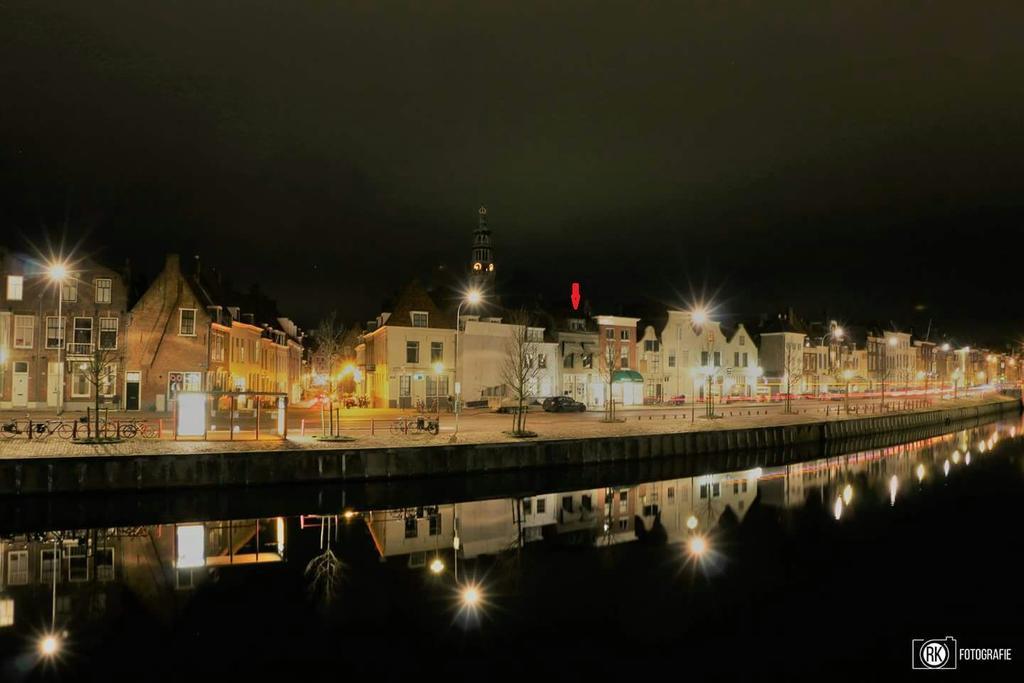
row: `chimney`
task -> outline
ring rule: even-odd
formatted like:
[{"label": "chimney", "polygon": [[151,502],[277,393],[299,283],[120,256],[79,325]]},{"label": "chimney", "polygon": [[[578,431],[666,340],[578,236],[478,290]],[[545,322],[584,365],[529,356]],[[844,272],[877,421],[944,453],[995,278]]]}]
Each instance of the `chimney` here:
[{"label": "chimney", "polygon": [[180,261],[178,253],[167,253],[165,260],[165,271],[176,273],[180,273]]},{"label": "chimney", "polygon": [[244,322],[250,325],[255,325],[254,318],[254,313],[243,313],[242,316],[243,322]]}]

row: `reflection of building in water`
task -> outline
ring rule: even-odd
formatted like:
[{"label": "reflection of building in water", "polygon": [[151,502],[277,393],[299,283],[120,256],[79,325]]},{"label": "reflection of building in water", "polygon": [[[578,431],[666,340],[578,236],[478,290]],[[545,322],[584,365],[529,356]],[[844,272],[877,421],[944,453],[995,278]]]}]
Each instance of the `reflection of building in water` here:
[{"label": "reflection of building in water", "polygon": [[15,535],[0,539],[0,626],[32,626],[49,622],[53,587],[55,579],[57,623],[102,619],[107,613],[116,614],[123,592],[129,591],[155,612],[171,616],[180,604],[181,591],[199,585],[213,569],[227,566],[282,561],[285,548],[285,526],[282,518],[50,532]]}]

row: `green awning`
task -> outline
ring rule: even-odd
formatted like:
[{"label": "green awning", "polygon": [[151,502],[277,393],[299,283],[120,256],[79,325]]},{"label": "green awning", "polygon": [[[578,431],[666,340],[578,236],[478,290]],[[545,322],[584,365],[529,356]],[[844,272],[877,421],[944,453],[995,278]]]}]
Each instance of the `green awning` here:
[{"label": "green awning", "polygon": [[630,383],[643,383],[643,377],[639,372],[629,369],[613,370],[612,377],[612,382],[615,383],[625,382]]}]

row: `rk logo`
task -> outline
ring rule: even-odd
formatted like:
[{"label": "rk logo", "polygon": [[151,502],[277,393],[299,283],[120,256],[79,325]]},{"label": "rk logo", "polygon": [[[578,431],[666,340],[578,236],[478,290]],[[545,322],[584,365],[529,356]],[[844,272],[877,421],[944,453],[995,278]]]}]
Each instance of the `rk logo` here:
[{"label": "rk logo", "polygon": [[913,639],[912,669],[956,669],[958,656],[957,646],[955,638],[948,636],[943,639]]}]

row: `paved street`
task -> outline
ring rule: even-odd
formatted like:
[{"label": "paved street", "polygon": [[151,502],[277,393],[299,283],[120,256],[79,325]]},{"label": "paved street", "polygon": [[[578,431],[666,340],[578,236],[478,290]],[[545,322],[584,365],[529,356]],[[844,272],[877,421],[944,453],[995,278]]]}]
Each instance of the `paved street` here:
[{"label": "paved street", "polygon": [[[446,444],[451,442],[455,432],[454,416],[441,414],[441,432],[437,435],[414,431],[407,434],[393,434],[390,428],[397,416],[415,416],[409,411],[370,409],[352,409],[344,412],[340,432],[354,440],[343,442],[318,442],[314,435],[319,434],[319,410],[297,407],[289,417],[288,439],[281,439],[266,425],[260,440],[254,440],[254,430],[239,430],[230,441],[226,431],[211,432],[208,440],[194,439],[173,440],[166,417],[164,438],[134,438],[119,444],[97,446],[76,444],[55,435],[30,441],[22,435],[0,439],[0,458],[41,456],[116,455],[264,450],[286,450],[310,448],[387,448]],[[602,412],[563,414],[531,412],[526,425],[543,439],[556,439],[678,432],[806,423],[829,419],[844,419],[841,402],[794,401],[794,413],[786,415],[781,404],[737,404],[720,407],[717,418],[710,420],[702,416],[703,406],[686,408],[648,408],[624,409],[617,412],[621,422],[606,423]],[[483,443],[515,441],[504,432],[510,429],[512,417],[483,411],[463,413],[459,421],[458,443]],[[910,410],[974,405],[988,397],[955,400],[934,400],[930,405],[922,399],[900,399],[889,402],[887,412],[906,408]],[[861,400],[850,404],[857,412],[849,417],[877,414],[881,408],[878,400]]]}]

